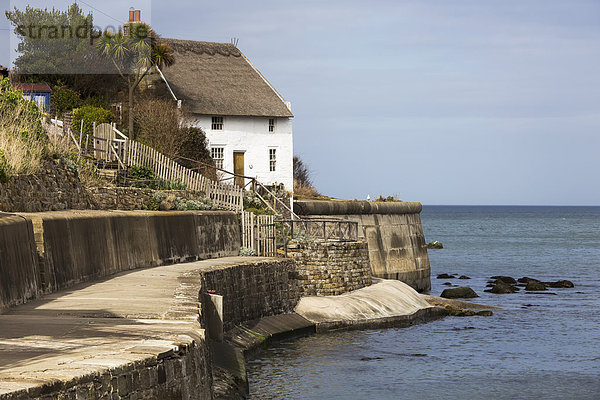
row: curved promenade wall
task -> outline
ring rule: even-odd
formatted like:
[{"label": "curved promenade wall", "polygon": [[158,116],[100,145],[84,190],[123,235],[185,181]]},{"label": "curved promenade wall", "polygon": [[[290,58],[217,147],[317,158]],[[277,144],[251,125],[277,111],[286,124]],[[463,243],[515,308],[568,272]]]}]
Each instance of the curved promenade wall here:
[{"label": "curved promenade wall", "polygon": [[395,279],[403,281],[419,291],[425,291],[430,289],[430,265],[420,215],[422,204],[415,202],[378,202],[356,201],[294,201],[294,212],[302,217],[311,218],[326,218],[351,220],[359,223],[359,238],[364,239],[368,244],[370,265],[373,276],[386,279]]},{"label": "curved promenade wall", "polygon": [[0,219],[0,310],[9,306],[22,303],[42,293],[48,293],[67,288],[81,282],[91,281],[124,271],[194,260],[238,255],[240,246],[240,231],[236,214],[229,212],[210,211],[164,212],[136,211],[63,211],[5,216]]},{"label": "curved promenade wall", "polygon": [[33,232],[31,222],[22,217],[10,214],[0,213],[0,312],[9,307],[24,303],[35,296],[38,290],[37,258]]}]

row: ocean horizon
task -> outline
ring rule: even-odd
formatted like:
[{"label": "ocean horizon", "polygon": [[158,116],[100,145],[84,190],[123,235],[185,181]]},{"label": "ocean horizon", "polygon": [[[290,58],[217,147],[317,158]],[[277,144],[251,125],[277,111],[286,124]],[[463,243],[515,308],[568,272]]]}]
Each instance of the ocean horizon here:
[{"label": "ocean horizon", "polygon": [[[368,397],[383,399],[434,399],[462,397],[472,399],[597,399],[600,392],[600,318],[599,307],[600,277],[600,206],[555,206],[425,205],[421,214],[426,240],[443,242],[444,250],[429,250],[432,288],[429,294],[437,296],[447,287],[470,286],[480,297],[475,302],[501,307],[492,317],[448,317],[442,320],[402,329],[384,329],[326,333],[276,343],[248,362],[251,399],[356,399]],[[550,289],[544,294],[526,293],[522,288],[518,293],[501,295],[484,292],[490,276],[503,275],[519,278],[527,276],[545,281],[572,280],[576,287],[571,289]],[[435,279],[441,273],[469,276],[469,280]]]}]

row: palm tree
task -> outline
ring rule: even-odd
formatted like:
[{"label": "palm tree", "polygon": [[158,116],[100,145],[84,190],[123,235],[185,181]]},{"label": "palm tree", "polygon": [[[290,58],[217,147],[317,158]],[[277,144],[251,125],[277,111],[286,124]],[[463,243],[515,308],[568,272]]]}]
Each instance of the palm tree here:
[{"label": "palm tree", "polygon": [[173,51],[168,44],[161,42],[157,34],[147,25],[143,23],[138,23],[129,25],[129,34],[107,32],[99,39],[98,46],[103,55],[110,57],[121,77],[128,82],[129,109],[128,128],[130,137],[135,139],[133,114],[134,94],[140,83],[153,67],[168,67],[174,63]]}]

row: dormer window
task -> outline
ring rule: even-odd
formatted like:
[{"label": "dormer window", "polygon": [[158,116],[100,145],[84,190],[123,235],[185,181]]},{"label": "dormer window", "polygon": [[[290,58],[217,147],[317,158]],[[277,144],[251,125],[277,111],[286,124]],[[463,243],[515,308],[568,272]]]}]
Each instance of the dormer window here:
[{"label": "dormer window", "polygon": [[212,117],[212,122],[211,129],[214,130],[223,130],[223,117]]},{"label": "dormer window", "polygon": [[269,124],[269,132],[275,132],[275,124],[276,120],[273,118],[271,118],[268,120]]}]

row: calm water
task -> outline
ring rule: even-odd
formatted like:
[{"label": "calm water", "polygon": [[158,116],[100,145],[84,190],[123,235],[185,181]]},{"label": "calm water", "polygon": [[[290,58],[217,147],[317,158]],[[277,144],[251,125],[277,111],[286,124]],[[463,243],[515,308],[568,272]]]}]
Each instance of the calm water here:
[{"label": "calm water", "polygon": [[[600,399],[600,207],[483,207],[429,206],[424,209],[422,216],[426,239],[442,241],[446,249],[429,251],[432,270],[432,295],[440,295],[446,281],[435,279],[435,275],[443,272],[469,275],[473,280],[453,282],[470,285],[481,297],[476,301],[504,307],[492,317],[451,317],[427,324],[404,329],[357,331],[316,335],[279,343],[260,354],[248,364],[252,399],[379,399]],[[492,275],[527,276],[544,280],[570,279],[577,285],[574,289],[551,289],[557,296],[521,293],[502,295],[484,294],[486,279]]]}]

